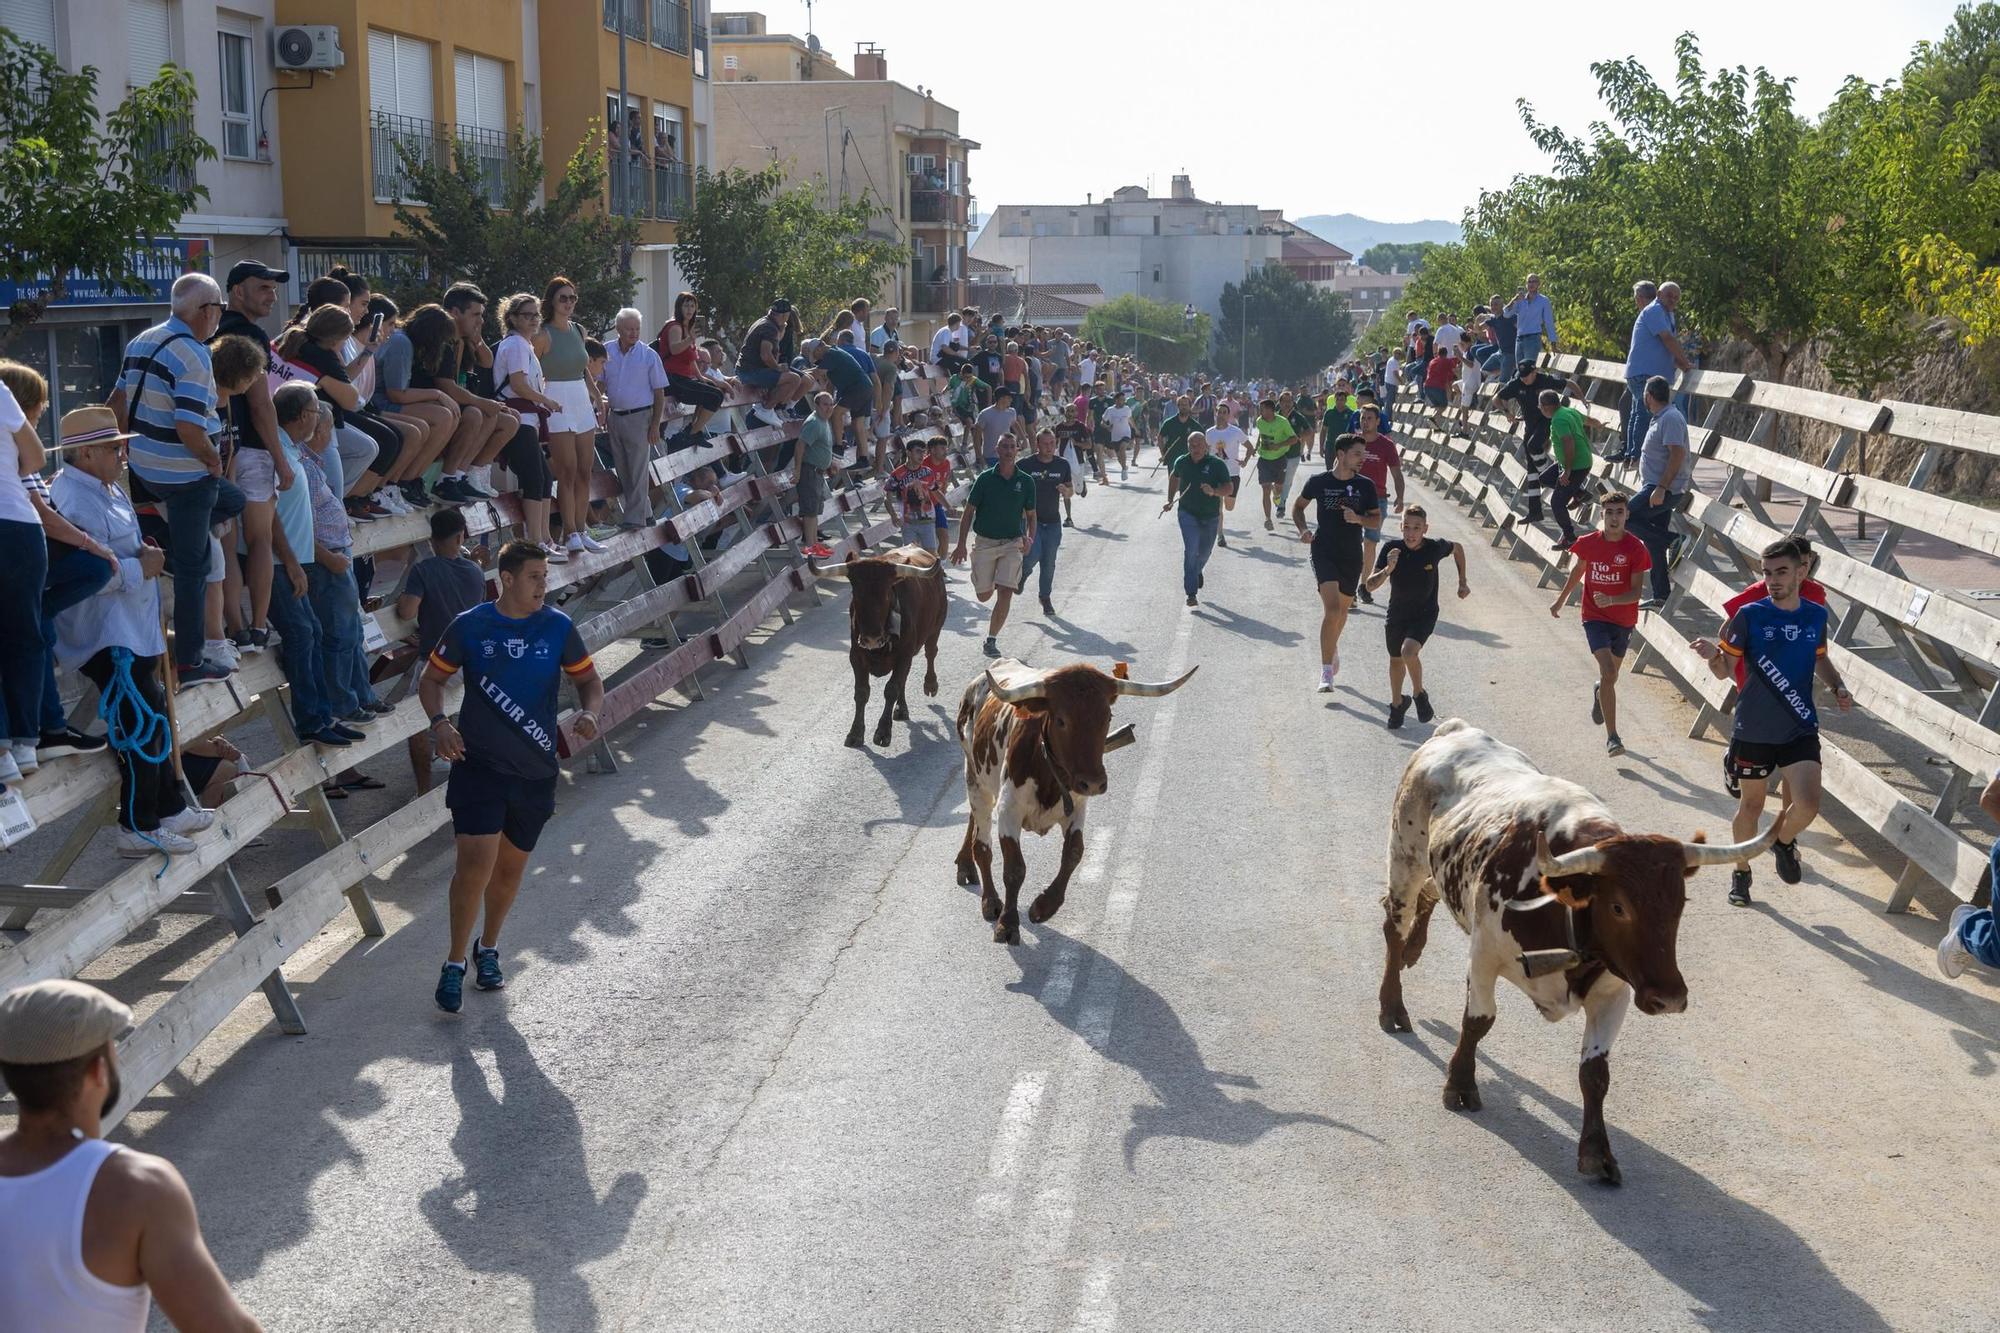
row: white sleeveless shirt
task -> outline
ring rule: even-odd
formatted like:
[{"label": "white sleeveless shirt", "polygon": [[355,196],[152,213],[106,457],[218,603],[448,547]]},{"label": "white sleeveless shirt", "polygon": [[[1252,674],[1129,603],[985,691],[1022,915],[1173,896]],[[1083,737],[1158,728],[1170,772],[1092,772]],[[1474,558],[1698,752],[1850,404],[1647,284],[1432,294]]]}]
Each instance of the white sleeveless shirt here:
[{"label": "white sleeveless shirt", "polygon": [[87,1270],[82,1256],[82,1225],[91,1188],[102,1164],[123,1148],[97,1139],[84,1140],[53,1165],[27,1176],[0,1176],[0,1328],[16,1333],[144,1333],[150,1309],[150,1290],[143,1284],[127,1288],[106,1282]]}]

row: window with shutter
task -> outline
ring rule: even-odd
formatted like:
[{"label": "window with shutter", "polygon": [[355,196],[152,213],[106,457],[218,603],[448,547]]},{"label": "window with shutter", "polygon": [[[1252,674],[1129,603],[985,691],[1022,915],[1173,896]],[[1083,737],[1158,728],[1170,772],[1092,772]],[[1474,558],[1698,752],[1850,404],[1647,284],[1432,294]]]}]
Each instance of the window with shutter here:
[{"label": "window with shutter", "polygon": [[148,85],[173,58],[171,39],[172,18],[170,0],[127,0],[128,58],[128,86],[135,88]]},{"label": "window with shutter", "polygon": [[432,119],[436,113],[433,96],[431,47],[429,43],[371,28],[368,35],[370,72],[370,105],[372,110],[426,120]]},{"label": "window with shutter", "polygon": [[505,65],[497,59],[458,49],[454,54],[456,113],[459,126],[504,132],[507,128]]},{"label": "window with shutter", "polygon": [[0,26],[10,30],[23,40],[52,51],[56,50],[56,29],[54,9],[54,0],[0,0]]}]

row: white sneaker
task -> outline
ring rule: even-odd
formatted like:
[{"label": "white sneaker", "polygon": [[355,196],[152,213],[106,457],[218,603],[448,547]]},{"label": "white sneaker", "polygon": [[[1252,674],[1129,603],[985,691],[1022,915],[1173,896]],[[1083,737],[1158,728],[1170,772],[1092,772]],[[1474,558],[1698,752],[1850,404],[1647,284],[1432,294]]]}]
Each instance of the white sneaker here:
[{"label": "white sneaker", "polygon": [[543,549],[547,556],[547,563],[554,564],[566,564],[571,556],[569,550],[562,546],[551,543],[543,543]]},{"label": "white sneaker", "polygon": [[374,502],[389,510],[392,515],[403,516],[414,512],[413,508],[403,496],[399,489],[385,486],[373,495]]},{"label": "white sneaker", "polygon": [[133,859],[142,858],[164,852],[169,855],[183,855],[196,851],[196,844],[186,837],[168,830],[164,826],[148,834],[120,828],[114,848],[120,857]]},{"label": "white sneaker", "polygon": [[213,825],[216,812],[198,807],[190,807],[162,820],[160,827],[172,833],[187,836],[204,831]]},{"label": "white sneaker", "polygon": [[204,641],[203,655],[208,661],[232,671],[238,670],[240,664],[241,652],[231,639],[209,639]]},{"label": "white sneaker", "polygon": [[484,491],[491,493],[497,492],[498,488],[494,486],[491,476],[492,470],[492,464],[471,467],[468,471],[468,479],[475,486]]},{"label": "white sneaker", "polygon": [[4,762],[0,762],[0,780],[13,781],[38,770],[39,762],[32,744],[11,743],[0,751],[0,756],[4,756]]},{"label": "white sneaker", "polygon": [[1950,916],[1947,932],[1937,947],[1936,960],[1938,969],[1947,979],[1956,979],[1964,973],[1972,957],[1960,940],[1960,928],[1965,919],[1978,910],[1969,905],[1961,905],[1953,910]]},{"label": "white sneaker", "polygon": [[766,426],[781,426],[783,421],[776,411],[761,404],[752,405],[746,409],[746,417],[755,424]]}]

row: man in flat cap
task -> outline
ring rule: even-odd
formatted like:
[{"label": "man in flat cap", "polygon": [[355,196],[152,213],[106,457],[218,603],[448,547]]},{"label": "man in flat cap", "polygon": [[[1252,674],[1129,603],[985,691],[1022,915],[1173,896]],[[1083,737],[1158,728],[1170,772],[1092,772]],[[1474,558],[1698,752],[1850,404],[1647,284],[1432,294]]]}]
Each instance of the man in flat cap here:
[{"label": "man in flat cap", "polygon": [[0,1139],[0,1329],[62,1330],[66,1333],[144,1333],[153,1297],[177,1329],[255,1333],[261,1326],[239,1305],[203,1242],[191,1193],[181,1175],[166,1160],[102,1141],[101,1122],[120,1102],[115,1043],[134,1026],[131,1009],[89,984],[53,979],[17,989],[0,998],[0,1077],[19,1105],[17,1128]]}]

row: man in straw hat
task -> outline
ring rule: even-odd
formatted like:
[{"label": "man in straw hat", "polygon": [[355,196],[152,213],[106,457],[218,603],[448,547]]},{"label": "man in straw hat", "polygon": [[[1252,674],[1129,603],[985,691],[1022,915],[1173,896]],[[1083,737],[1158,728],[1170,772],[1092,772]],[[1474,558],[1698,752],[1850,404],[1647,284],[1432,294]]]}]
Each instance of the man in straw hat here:
[{"label": "man in straw hat", "polygon": [[121,1091],[114,1044],[134,1026],[130,1008],[93,987],[73,980],[47,980],[0,996],[0,1075],[20,1106],[16,1129],[0,1138],[0,1328],[88,1333],[141,1333],[154,1297],[176,1329],[254,1332],[261,1326],[238,1304],[203,1241],[192,1196],[180,1173],[166,1160],[102,1141],[101,1121],[118,1105]]}]

